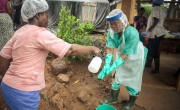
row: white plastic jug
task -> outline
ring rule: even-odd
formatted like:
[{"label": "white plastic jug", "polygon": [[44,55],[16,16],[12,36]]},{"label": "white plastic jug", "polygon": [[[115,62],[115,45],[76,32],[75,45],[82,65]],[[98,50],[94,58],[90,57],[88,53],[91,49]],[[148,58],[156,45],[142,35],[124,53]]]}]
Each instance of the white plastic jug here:
[{"label": "white plastic jug", "polygon": [[97,57],[94,57],[88,66],[88,70],[93,73],[97,73],[98,72],[100,68],[102,63],[102,59],[100,57],[96,56]]}]

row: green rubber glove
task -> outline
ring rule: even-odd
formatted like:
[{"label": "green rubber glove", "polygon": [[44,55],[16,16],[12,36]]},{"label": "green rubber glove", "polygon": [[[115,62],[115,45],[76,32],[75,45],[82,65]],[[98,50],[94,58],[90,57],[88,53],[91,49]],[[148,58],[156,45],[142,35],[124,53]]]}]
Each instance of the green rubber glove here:
[{"label": "green rubber glove", "polygon": [[114,61],[112,65],[106,72],[106,74],[109,74],[117,68],[124,64],[124,60],[122,58],[118,56],[115,61]]},{"label": "green rubber glove", "polygon": [[107,55],[106,53],[106,57],[104,66],[100,73],[98,75],[98,79],[103,79],[106,75],[106,71],[110,68],[110,64],[112,60],[113,56],[113,54],[112,53],[108,53]]}]

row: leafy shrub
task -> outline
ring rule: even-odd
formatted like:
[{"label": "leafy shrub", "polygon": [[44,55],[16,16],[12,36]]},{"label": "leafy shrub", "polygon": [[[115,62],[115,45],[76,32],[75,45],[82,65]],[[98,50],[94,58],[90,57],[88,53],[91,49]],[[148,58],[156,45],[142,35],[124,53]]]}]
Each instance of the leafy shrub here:
[{"label": "leafy shrub", "polygon": [[145,10],[144,15],[147,19],[150,15],[152,10],[152,6],[144,6]]},{"label": "leafy shrub", "polygon": [[79,19],[78,19],[74,16],[72,16],[69,9],[64,6],[62,6],[62,8],[59,14],[60,17],[58,25],[57,36],[67,42],[74,44],[74,43],[82,45],[91,45],[91,40],[89,36],[88,36],[94,29],[94,25],[89,22],[87,22],[81,23]]},{"label": "leafy shrub", "polygon": [[[79,18],[78,20],[75,16],[71,15],[70,11],[67,7],[63,6],[62,7],[62,8],[59,14],[60,18],[59,20],[57,32],[57,36],[67,42],[73,44],[88,45],[92,45],[91,39],[89,35],[94,29],[94,25],[87,21],[88,22],[83,22],[82,24]],[[75,58],[82,59],[82,57],[72,57]],[[87,54],[88,57],[91,54]]]}]

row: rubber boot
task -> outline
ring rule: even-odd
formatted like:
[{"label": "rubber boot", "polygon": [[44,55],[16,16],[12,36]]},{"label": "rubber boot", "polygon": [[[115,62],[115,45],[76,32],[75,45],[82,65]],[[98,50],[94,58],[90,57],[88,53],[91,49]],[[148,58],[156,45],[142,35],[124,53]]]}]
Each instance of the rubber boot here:
[{"label": "rubber boot", "polygon": [[111,88],[111,96],[107,99],[105,99],[102,103],[112,104],[113,103],[117,103],[118,101],[118,97],[120,90],[121,89],[116,90],[112,90]]},{"label": "rubber boot", "polygon": [[146,62],[145,67],[150,68],[152,63],[153,58],[151,57],[147,57],[147,61]]},{"label": "rubber boot", "polygon": [[137,98],[137,96],[130,96],[128,103],[124,106],[123,106],[121,110],[131,110],[133,107]]},{"label": "rubber boot", "polygon": [[159,73],[159,69],[160,59],[158,58],[156,58],[154,59],[155,69],[154,69],[150,72],[154,74]]}]

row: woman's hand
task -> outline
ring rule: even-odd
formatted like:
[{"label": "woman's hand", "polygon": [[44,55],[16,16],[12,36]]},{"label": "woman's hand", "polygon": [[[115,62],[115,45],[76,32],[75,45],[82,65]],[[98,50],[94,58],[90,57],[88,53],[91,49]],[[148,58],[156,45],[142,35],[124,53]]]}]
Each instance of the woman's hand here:
[{"label": "woman's hand", "polygon": [[101,51],[98,47],[93,46],[93,51],[92,52],[97,56],[99,56]]}]

